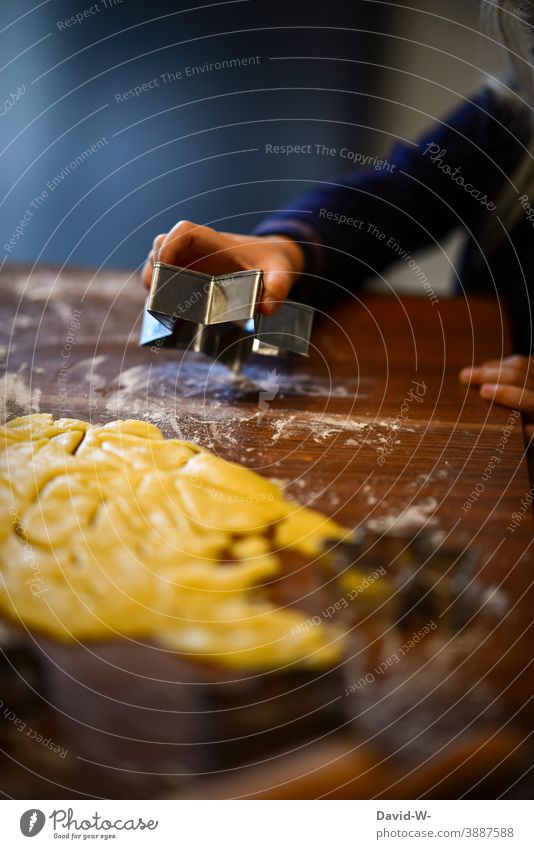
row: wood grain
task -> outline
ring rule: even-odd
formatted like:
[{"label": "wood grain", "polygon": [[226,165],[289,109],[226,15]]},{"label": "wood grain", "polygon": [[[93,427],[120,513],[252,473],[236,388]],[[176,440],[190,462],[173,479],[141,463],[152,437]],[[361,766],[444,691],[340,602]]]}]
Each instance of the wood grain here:
[{"label": "wood grain", "polygon": [[[32,663],[38,665],[46,697],[19,706],[69,749],[64,762],[29,745],[5,722],[7,766],[0,768],[0,786],[11,795],[69,796],[239,795],[249,779],[256,794],[268,796],[281,761],[287,797],[388,795],[477,793],[491,771],[491,793],[506,793],[523,771],[532,724],[532,513],[521,506],[530,491],[520,419],[489,405],[456,379],[461,366],[510,353],[509,333],[498,303],[488,299],[427,300],[368,297],[339,307],[317,321],[310,359],[282,360],[256,357],[239,377],[196,355],[139,349],[137,341],[143,305],[143,290],[130,272],[7,266],[2,272],[1,343],[8,375],[3,411],[8,417],[35,409],[99,422],[139,416],[158,424],[166,434],[194,440],[265,475],[282,481],[289,495],[355,528],[408,511],[433,533],[436,546],[473,551],[477,560],[470,585],[472,612],[460,627],[444,616],[435,632],[383,673],[373,672],[411,637],[382,611],[371,612],[364,623],[347,615],[339,620],[351,633],[343,666],[324,674],[275,677],[242,675],[234,683],[212,670],[200,670],[153,645],[128,644],[59,646],[30,634],[23,641]],[[298,603],[316,616],[341,595],[337,580],[319,564],[284,558],[286,574],[272,591],[281,602]],[[349,696],[347,687],[369,673],[375,680]],[[352,751],[365,751],[366,779]],[[308,758],[320,779],[306,780]],[[513,514],[520,512],[518,527],[510,529]],[[260,407],[261,392],[272,396]]]}]

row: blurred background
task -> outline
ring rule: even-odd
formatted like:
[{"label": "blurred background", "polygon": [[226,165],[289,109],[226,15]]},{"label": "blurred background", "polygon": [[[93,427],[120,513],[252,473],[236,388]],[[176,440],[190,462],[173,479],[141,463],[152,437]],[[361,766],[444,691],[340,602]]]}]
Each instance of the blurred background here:
[{"label": "blurred background", "polygon": [[[247,232],[265,215],[314,182],[359,166],[364,156],[385,158],[394,142],[412,137],[482,83],[483,71],[495,71],[497,59],[488,51],[477,0],[431,0],[399,3],[380,0],[329,0],[323,3],[239,0],[215,3],[109,0],[87,3],[62,0],[23,1],[0,5],[1,82],[0,99],[0,199],[3,262],[17,261],[133,268],[141,264],[156,234],[167,230],[182,217],[224,229]],[[450,275],[447,254],[454,258],[457,239],[450,240],[443,251],[428,251],[420,260],[421,267],[443,292]],[[312,145],[312,154],[286,156],[267,153],[267,145]],[[413,286],[406,264],[390,273],[388,283],[404,291]],[[338,156],[343,146],[354,153],[354,161]],[[325,154],[321,145],[338,150],[336,155]]]}]

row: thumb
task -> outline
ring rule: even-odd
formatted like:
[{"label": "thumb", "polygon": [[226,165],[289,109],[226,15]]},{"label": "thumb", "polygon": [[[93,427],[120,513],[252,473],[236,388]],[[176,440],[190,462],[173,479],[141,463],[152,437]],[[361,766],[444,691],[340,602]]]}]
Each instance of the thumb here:
[{"label": "thumb", "polygon": [[264,269],[264,291],[262,301],[262,312],[266,315],[272,315],[278,310],[281,304],[287,297],[293,284],[298,276],[288,263],[282,259],[271,268]]}]

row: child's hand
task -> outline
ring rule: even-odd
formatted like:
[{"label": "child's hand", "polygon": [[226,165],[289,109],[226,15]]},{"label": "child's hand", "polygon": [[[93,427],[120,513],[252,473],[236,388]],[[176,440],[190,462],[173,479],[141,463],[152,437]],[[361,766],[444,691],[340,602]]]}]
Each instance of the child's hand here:
[{"label": "child's hand", "polygon": [[465,368],[460,372],[460,380],[464,383],[480,387],[479,391],[482,398],[522,411],[526,422],[525,431],[526,435],[530,440],[534,435],[534,358],[517,355],[513,355],[500,360],[491,360],[483,363],[478,367]]},{"label": "child's hand", "polygon": [[156,236],[142,273],[143,281],[149,288],[153,262],[159,261],[214,275],[229,273],[233,271],[259,268],[264,270],[264,291],[262,311],[267,314],[273,314],[289,292],[291,287],[304,268],[304,253],[294,240],[281,235],[260,237],[225,233],[187,221],[179,221],[169,233]]}]

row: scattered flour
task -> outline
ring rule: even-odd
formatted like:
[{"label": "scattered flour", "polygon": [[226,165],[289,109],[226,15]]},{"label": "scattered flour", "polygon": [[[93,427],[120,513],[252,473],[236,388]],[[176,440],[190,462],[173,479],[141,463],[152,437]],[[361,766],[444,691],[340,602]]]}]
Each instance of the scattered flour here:
[{"label": "scattered flour", "polygon": [[296,419],[296,415],[291,415],[284,418],[280,418],[272,423],[272,429],[271,442],[276,443],[282,436],[287,435],[286,430],[291,431],[291,427],[294,423]]},{"label": "scattered flour", "polygon": [[49,302],[50,306],[54,309],[56,313],[63,322],[68,325],[73,315],[73,307],[67,303],[63,300],[58,298],[52,298]]},{"label": "scattered flour", "polygon": [[95,368],[99,365],[107,361],[107,355],[98,355],[98,356],[86,358],[77,362],[69,369],[69,374],[80,369],[85,369],[83,376],[84,381],[87,382],[92,390],[101,389],[105,387],[107,383],[107,379],[105,376],[98,374]]},{"label": "scattered flour", "polygon": [[485,611],[490,613],[501,619],[510,609],[510,600],[508,594],[503,591],[497,586],[488,586],[482,593],[480,608],[485,608]]},{"label": "scattered flour", "polygon": [[37,319],[27,315],[19,314],[14,318],[13,325],[18,329],[25,329],[33,327],[37,324]]},{"label": "scattered flour", "polygon": [[26,285],[23,292],[24,299],[30,301],[46,301],[53,296],[53,288],[49,284],[42,285]]},{"label": "scattered flour", "polygon": [[265,367],[256,364],[248,365],[242,373],[235,374],[220,364],[189,356],[178,362],[167,361],[139,366],[134,366],[121,374],[121,384],[131,387],[137,382],[143,383],[143,375],[150,373],[150,381],[174,386],[175,393],[181,397],[202,397],[232,400],[257,397],[267,379],[275,382],[275,397],[282,398],[291,396],[351,398],[366,397],[359,392],[362,381],[353,380],[345,381],[343,386],[333,385],[330,378],[299,373],[283,372],[278,373],[276,367],[272,370],[270,361]]},{"label": "scattered flour", "polygon": [[424,526],[436,526],[437,522],[437,518],[432,515],[437,506],[437,499],[430,497],[417,505],[410,505],[398,513],[394,513],[378,518],[368,520],[367,527],[372,531],[378,533],[392,532],[399,533],[417,530]]},{"label": "scattered flour", "polygon": [[[283,439],[312,439],[318,443],[327,443],[342,433],[350,437],[345,443],[355,447],[366,443],[378,449],[379,442],[387,441],[383,433],[405,429],[395,420],[356,419],[346,414],[329,414],[318,411],[280,411],[272,406],[262,410],[258,406],[267,371],[257,366],[247,367],[246,373],[234,375],[223,366],[189,358],[178,363],[166,361],[135,366],[125,370],[111,383],[112,393],[106,400],[106,409],[115,417],[135,416],[147,419],[159,425],[168,425],[182,438],[198,440],[208,447],[225,441],[237,446],[243,442],[243,429],[237,426],[245,424],[249,428],[260,424],[267,431],[261,442],[271,445]],[[329,381],[322,382],[308,375],[276,375],[276,383],[279,391],[275,398],[281,397],[283,388],[300,397],[318,397],[330,394],[331,387]]]},{"label": "scattered flour", "polygon": [[306,433],[312,433],[315,442],[320,442],[328,440],[340,433],[350,432],[351,436],[343,444],[351,446],[358,446],[364,442],[382,442],[387,441],[385,436],[380,435],[372,436],[376,428],[399,430],[398,426],[386,420],[379,421],[355,419],[343,414],[324,414],[320,412],[308,411],[299,411],[298,414],[285,415],[272,423],[274,433],[272,438],[275,442],[283,436],[296,436]]},{"label": "scattered flour", "polygon": [[95,366],[99,365],[107,361],[108,357],[107,355],[99,355],[95,357],[90,357],[77,361],[71,368],[71,372],[80,368],[89,367],[89,372],[93,370]]},{"label": "scattered flour", "polygon": [[24,372],[26,371],[28,365],[24,364],[15,372],[6,372],[0,380],[0,414],[4,421],[16,415],[20,415],[21,411],[26,414],[40,411],[41,390],[37,388],[30,386],[26,383]]},{"label": "scattered flour", "polygon": [[376,505],[379,499],[374,493],[371,484],[367,483],[362,488],[362,494],[366,501],[367,505],[372,506]]},{"label": "scattered flour", "polygon": [[217,400],[209,399],[209,403],[203,404],[182,395],[179,390],[177,368],[165,369],[164,374],[160,368],[153,368],[144,365],[131,367],[118,375],[112,383],[112,394],[106,399],[106,410],[115,418],[142,418],[169,429],[180,438],[196,442],[211,448],[221,441],[242,447],[242,433],[237,433],[236,424],[253,420],[259,415],[256,411],[239,411]]}]

